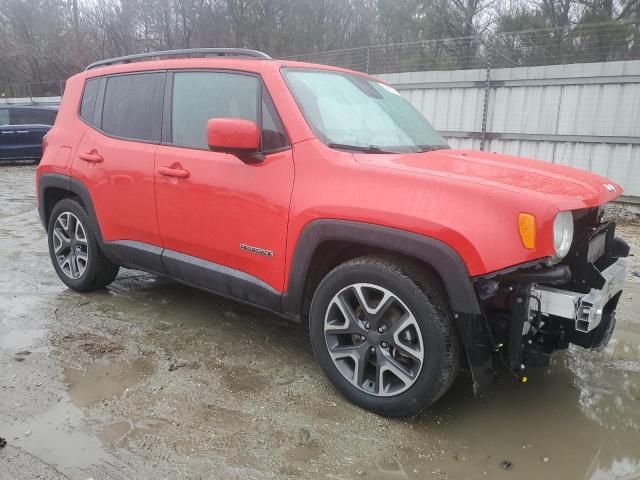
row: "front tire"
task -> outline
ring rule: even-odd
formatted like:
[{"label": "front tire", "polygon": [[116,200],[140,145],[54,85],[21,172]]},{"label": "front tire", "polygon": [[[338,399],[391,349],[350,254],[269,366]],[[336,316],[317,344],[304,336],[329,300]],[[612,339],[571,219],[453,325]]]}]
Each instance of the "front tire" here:
[{"label": "front tire", "polygon": [[445,296],[438,281],[426,271],[403,259],[391,257],[361,257],[347,262],[335,268],[322,280],[315,293],[310,310],[310,336],[316,359],[333,385],[351,402],[368,410],[387,416],[404,416],[413,414],[433,404],[451,385],[457,374],[459,361],[459,343]]},{"label": "front tire", "polygon": [[101,288],[111,283],[116,277],[120,267],[113,263],[104,256],[90,227],[89,217],[81,204],[73,199],[67,198],[58,202],[54,207],[51,213],[48,225],[48,240],[50,257],[57,274],[64,284],[75,291],[86,292]]}]

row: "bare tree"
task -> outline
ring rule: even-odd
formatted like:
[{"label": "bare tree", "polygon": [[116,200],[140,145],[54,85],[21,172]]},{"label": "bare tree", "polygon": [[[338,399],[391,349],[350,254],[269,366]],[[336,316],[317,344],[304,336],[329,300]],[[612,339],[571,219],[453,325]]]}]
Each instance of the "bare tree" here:
[{"label": "bare tree", "polygon": [[[424,52],[434,58],[433,67],[438,68],[441,53],[445,65],[467,68],[482,62],[485,52],[479,39],[492,36],[495,32],[556,26],[559,30],[526,39],[538,42],[554,54],[564,52],[567,57],[574,51],[576,28],[604,19],[614,21],[640,19],[639,0],[507,0],[390,0],[0,0],[0,82],[5,83],[64,79],[96,59],[138,52],[176,48],[230,46],[258,48],[278,56],[379,44],[462,37],[460,41],[436,43],[433,52]],[[619,44],[620,49],[640,48],[640,32],[636,24],[629,26],[612,25],[612,32],[620,38],[636,38],[631,44]],[[608,37],[581,32],[581,46],[595,45],[597,49]],[[525,56],[519,56],[513,61],[524,61]]]}]

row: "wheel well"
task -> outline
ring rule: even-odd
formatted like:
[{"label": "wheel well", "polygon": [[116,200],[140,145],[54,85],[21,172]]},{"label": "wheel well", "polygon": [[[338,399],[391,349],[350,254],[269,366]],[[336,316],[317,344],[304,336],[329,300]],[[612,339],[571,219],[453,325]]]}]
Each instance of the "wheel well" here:
[{"label": "wheel well", "polygon": [[346,241],[327,241],[318,245],[311,260],[306,278],[301,311],[301,317],[307,320],[314,292],[322,279],[333,269],[343,263],[355,258],[372,255],[386,255],[414,263],[432,274],[438,281],[445,295],[446,291],[440,275],[432,266],[422,260],[415,257],[404,255],[395,251]]},{"label": "wheel well", "polygon": [[55,187],[50,187],[45,190],[44,195],[43,201],[45,206],[45,221],[47,226],[48,224],[51,213],[56,204],[61,200],[67,198],[71,198],[77,201],[84,206],[82,200],[76,195],[72,192],[68,190]]}]

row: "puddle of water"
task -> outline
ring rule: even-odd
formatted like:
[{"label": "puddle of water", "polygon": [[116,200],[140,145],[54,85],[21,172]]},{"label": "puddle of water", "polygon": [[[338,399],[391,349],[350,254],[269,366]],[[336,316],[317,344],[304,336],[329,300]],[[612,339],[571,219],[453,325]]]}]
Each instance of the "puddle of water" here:
[{"label": "puddle of water", "polygon": [[40,459],[50,464],[63,469],[82,469],[103,463],[107,455],[101,443],[95,436],[85,432],[82,428],[84,415],[81,410],[68,401],[59,401],[51,408],[25,421],[3,427],[2,434],[11,444],[28,452]]},{"label": "puddle of water", "polygon": [[95,435],[86,430],[84,415],[82,408],[102,399],[121,395],[129,388],[151,373],[152,369],[151,362],[143,358],[131,363],[117,362],[110,364],[93,363],[85,370],[65,369],[64,373],[66,382],[69,387],[67,393],[50,408],[26,420],[2,428],[2,435],[16,447],[21,448],[42,460],[63,470],[78,471],[109,462],[111,458],[104,448],[124,437],[131,429],[131,424],[127,421],[116,421],[99,426]]},{"label": "puddle of water", "polygon": [[134,385],[153,372],[153,366],[147,358],[142,358],[130,363],[121,361],[105,364],[95,362],[89,365],[85,370],[70,368],[64,370],[65,382],[68,386],[68,394],[74,405],[82,408],[100,400],[122,395],[128,388]]},{"label": "puddle of water", "polygon": [[15,351],[27,348],[31,346],[39,339],[44,336],[47,330],[43,329],[25,330],[19,330],[12,330],[7,333],[0,335],[0,348]]},{"label": "puddle of water", "polygon": [[609,467],[605,467],[595,466],[590,477],[590,480],[632,480],[640,478],[640,462],[636,459],[622,458],[613,460],[613,461]]},{"label": "puddle of water", "polygon": [[[623,327],[617,329],[615,337],[605,352],[595,353],[576,348],[558,355],[549,371],[530,370],[528,385],[520,385],[505,376],[494,393],[481,400],[472,398],[465,382],[457,382],[451,391],[442,398],[429,414],[413,421],[417,435],[407,446],[378,456],[356,467],[353,478],[403,479],[442,478],[507,478],[510,474],[519,479],[564,478],[593,480],[640,479],[640,334],[635,327]],[[435,445],[431,439],[426,447],[420,444],[419,435],[421,431],[440,439]],[[514,464],[510,472],[503,470],[499,465],[505,459]]]}]

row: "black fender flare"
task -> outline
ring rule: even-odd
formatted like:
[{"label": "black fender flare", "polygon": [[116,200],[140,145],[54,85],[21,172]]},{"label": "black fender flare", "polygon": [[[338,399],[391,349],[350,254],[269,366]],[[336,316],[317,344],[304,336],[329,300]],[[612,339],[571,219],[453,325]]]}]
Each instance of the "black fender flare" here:
[{"label": "black fender flare", "polygon": [[282,305],[283,313],[293,317],[298,317],[302,315],[306,279],[316,249],[323,243],[329,241],[343,241],[382,249],[418,259],[431,266],[439,275],[444,285],[460,338],[463,343],[473,378],[474,390],[477,394],[490,384],[493,378],[491,336],[470,275],[464,263],[456,251],[440,240],[399,229],[361,222],[329,219],[320,219],[311,222],[305,226],[298,239],[289,270],[288,290],[283,294]]},{"label": "black fender flare", "polygon": [[91,222],[90,227],[101,245],[103,242],[103,238],[101,234],[92,200],[89,192],[87,188],[81,181],[66,175],[51,173],[40,175],[37,186],[38,190],[38,209],[41,222],[46,230],[48,226],[47,212],[50,206],[46,204],[46,191],[51,188],[65,190],[80,198],[87,212]]},{"label": "black fender flare", "polygon": [[48,227],[47,211],[49,207],[46,202],[46,191],[51,188],[54,188],[71,192],[70,183],[70,177],[64,175],[48,173],[42,175],[38,178],[37,185],[38,213],[42,224],[46,231]]},{"label": "black fender flare", "polygon": [[310,222],[303,230],[298,239],[289,272],[288,289],[283,300],[283,311],[297,314],[301,313],[305,282],[312,258],[318,246],[327,241],[344,241],[383,249],[416,258],[428,264],[440,275],[449,299],[452,310],[456,313],[478,314],[481,312],[471,278],[460,256],[450,247],[439,240],[403,230],[368,223],[342,220],[323,219]]}]

